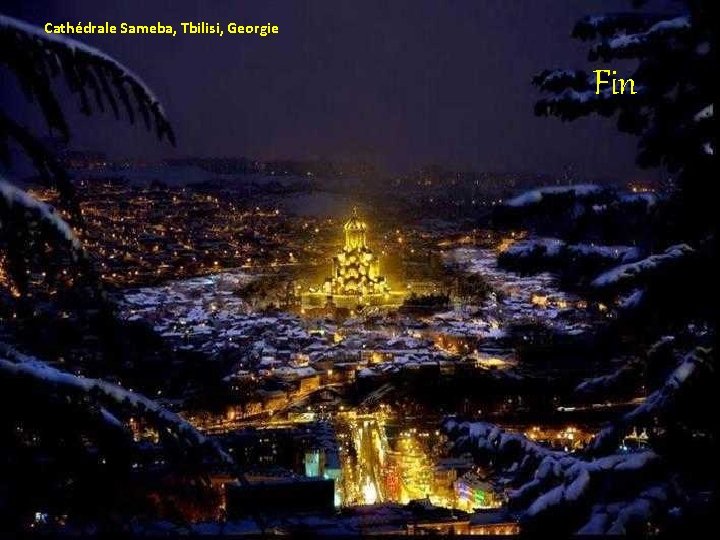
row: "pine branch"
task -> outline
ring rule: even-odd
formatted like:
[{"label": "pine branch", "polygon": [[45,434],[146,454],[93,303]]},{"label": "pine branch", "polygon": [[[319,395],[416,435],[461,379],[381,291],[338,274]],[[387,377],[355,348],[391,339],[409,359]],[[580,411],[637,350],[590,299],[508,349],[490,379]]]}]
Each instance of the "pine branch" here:
[{"label": "pine branch", "polygon": [[643,362],[636,359],[625,362],[611,373],[585,380],[575,388],[575,392],[584,396],[608,396],[613,390],[626,387],[629,385],[634,385],[639,382],[643,366]]},{"label": "pine branch", "polygon": [[118,422],[114,411],[131,410],[136,415],[149,420],[156,426],[162,438],[170,436],[178,444],[187,448],[207,452],[221,464],[232,465],[234,460],[213,441],[207,439],[190,424],[179,416],[161,407],[143,395],[129,391],[119,386],[101,380],[78,376],[59,370],[35,358],[20,353],[9,347],[0,344],[0,376],[20,376],[30,378],[53,393],[57,391],[85,396],[89,406],[108,413],[102,415],[106,422],[114,425]]},{"label": "pine branch", "polygon": [[30,159],[44,184],[56,189],[60,196],[62,201],[68,208],[77,226],[81,227],[83,222],[74,186],[62,165],[52,153],[25,128],[7,116],[0,109],[0,159],[6,166],[10,167],[10,154],[9,141],[14,140],[20,147],[28,158]]},{"label": "pine branch", "polygon": [[41,30],[14,18],[0,15],[0,62],[15,74],[21,87],[29,99],[37,102],[49,127],[67,140],[70,135],[70,130],[64,113],[52,89],[52,81],[59,76],[63,76],[70,90],[78,96],[80,111],[88,115],[95,112],[88,93],[92,92],[97,110],[104,111],[106,102],[118,115],[117,101],[123,102],[129,122],[134,123],[135,111],[140,113],[148,130],[154,130],[157,137],[175,144],[174,133],[159,101],[145,83],[130,70],[118,61],[96,49],[60,35],[46,34]]},{"label": "pine branch", "polygon": [[630,12],[614,13],[599,15],[586,16],[577,22],[571,34],[573,38],[579,39],[585,41],[613,36],[619,32],[630,33],[635,33],[644,31],[651,27],[655,23],[668,17],[668,14]]},{"label": "pine branch", "polygon": [[0,178],[0,242],[6,246],[8,259],[11,263],[11,273],[22,294],[26,292],[27,280],[27,272],[32,256],[30,252],[32,235],[37,235],[49,242],[66,250],[75,262],[79,263],[87,260],[81,243],[67,223],[50,206],[35,199],[22,190]]},{"label": "pine branch", "polygon": [[660,388],[648,396],[644,403],[620,418],[598,433],[587,449],[591,455],[601,455],[616,448],[630,427],[639,423],[647,423],[654,417],[663,415],[666,411],[671,410],[690,388],[694,382],[712,371],[712,350],[699,347],[683,357]]},{"label": "pine branch", "polygon": [[[560,537],[580,530],[602,534],[623,528],[646,527],[648,522],[667,511],[670,493],[660,457],[651,451],[633,454],[616,454],[592,459],[546,448],[518,433],[510,433],[499,427],[482,422],[460,422],[446,419],[442,427],[450,440],[455,453],[471,452],[492,469],[494,477],[513,489],[509,492],[508,506],[518,512],[525,532],[542,531],[543,524]],[[643,508],[638,514],[622,512],[626,507]],[[656,500],[659,492],[663,495],[662,500]]]},{"label": "pine branch", "polygon": [[591,286],[600,289],[622,287],[626,288],[639,283],[646,283],[650,277],[668,271],[692,257],[695,251],[685,243],[668,247],[663,253],[650,256],[641,260],[617,266],[599,275],[591,282]]},{"label": "pine branch", "polygon": [[638,64],[629,72],[618,77],[633,80],[636,94],[622,93],[613,94],[610,85],[603,85],[598,94],[596,78],[574,70],[546,70],[534,78],[533,82],[541,91],[552,95],[537,100],[534,113],[539,116],[554,116],[567,121],[594,114],[607,117],[617,114],[618,130],[639,136],[637,162],[642,167],[664,166],[672,173],[677,173],[682,189],[697,191],[701,175],[710,167],[715,145],[715,134],[710,121],[694,119],[696,114],[714,102],[714,56],[712,32],[707,21],[711,20],[709,0],[682,1],[684,9],[671,13],[625,13],[586,17],[576,25],[572,36],[583,41],[593,41],[588,53],[589,61],[635,60]]}]

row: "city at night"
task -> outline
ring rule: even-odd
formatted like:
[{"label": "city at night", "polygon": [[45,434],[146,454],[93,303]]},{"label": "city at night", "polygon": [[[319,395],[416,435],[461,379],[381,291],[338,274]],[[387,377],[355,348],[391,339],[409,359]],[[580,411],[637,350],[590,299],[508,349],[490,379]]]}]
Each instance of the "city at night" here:
[{"label": "city at night", "polygon": [[9,0],[0,5],[0,535],[260,538],[279,536],[352,538],[366,536],[710,536],[716,495],[714,410],[717,273],[715,246],[714,13],[711,0],[503,0],[171,1]]}]

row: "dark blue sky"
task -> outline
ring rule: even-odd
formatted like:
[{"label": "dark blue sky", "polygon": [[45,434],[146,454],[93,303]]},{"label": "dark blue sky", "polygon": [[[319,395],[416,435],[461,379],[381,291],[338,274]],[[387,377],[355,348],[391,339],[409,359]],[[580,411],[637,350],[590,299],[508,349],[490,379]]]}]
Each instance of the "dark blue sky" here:
[{"label": "dark blue sky", "polygon": [[[201,1],[185,0],[102,2],[96,0],[24,1],[4,3],[0,11],[40,25],[46,22],[83,21],[146,24],[197,20],[259,24],[270,22],[281,28],[274,38],[194,36],[161,37],[87,36],[81,39],[113,55],[143,77],[163,101],[177,131],[178,149],[156,142],[140,128],[130,129],[108,117],[78,121],[74,141],[77,146],[98,148],[116,156],[244,155],[268,158],[362,158],[399,171],[432,162],[491,171],[529,171],[558,173],[570,163],[579,175],[591,177],[655,176],[652,172],[639,173],[634,165],[635,139],[616,133],[613,120],[591,119],[570,123],[533,117],[532,108],[537,95],[529,80],[545,67],[586,67],[586,48],[569,37],[574,21],[583,14],[628,9],[629,0],[465,0]],[[1,91],[18,119],[32,123],[33,108],[14,95],[13,82],[4,72],[0,77]]]}]

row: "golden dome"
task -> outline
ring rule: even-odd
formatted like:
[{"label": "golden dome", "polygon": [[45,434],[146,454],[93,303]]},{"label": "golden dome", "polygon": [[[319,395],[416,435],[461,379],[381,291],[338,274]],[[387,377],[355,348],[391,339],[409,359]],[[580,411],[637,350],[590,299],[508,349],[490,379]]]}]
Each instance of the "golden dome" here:
[{"label": "golden dome", "polygon": [[357,214],[357,208],[354,206],[353,211],[351,218],[344,224],[344,230],[347,232],[364,232],[367,230],[367,226],[365,222],[360,219]]}]

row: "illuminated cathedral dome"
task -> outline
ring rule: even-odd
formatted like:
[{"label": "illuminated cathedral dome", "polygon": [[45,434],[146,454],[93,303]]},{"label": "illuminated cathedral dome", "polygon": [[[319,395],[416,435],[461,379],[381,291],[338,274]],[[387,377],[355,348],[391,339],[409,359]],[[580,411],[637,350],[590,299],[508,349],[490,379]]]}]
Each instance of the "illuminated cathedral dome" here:
[{"label": "illuminated cathedral dome", "polygon": [[343,248],[333,259],[332,275],[326,280],[323,289],[327,295],[351,296],[362,297],[355,300],[361,302],[367,297],[375,295],[385,295],[388,291],[388,286],[384,277],[379,275],[379,261],[367,245],[366,241],[367,225],[358,215],[357,209],[354,207],[352,215],[343,226],[345,241]]},{"label": "illuminated cathedral dome", "polygon": [[367,227],[366,223],[359,218],[357,212],[357,208],[353,208],[353,213],[350,219],[345,223],[343,228],[345,233],[345,251],[366,248],[366,235]]},{"label": "illuminated cathedral dome", "polygon": [[359,217],[356,207],[354,208],[351,217],[343,224],[344,240],[343,248],[332,258],[332,273],[325,281],[320,290],[304,295],[304,306],[316,306],[321,298],[339,307],[353,308],[359,305],[393,305],[402,299],[402,293],[391,292],[385,277],[380,275],[379,260],[368,246],[366,236],[369,225]]},{"label": "illuminated cathedral dome", "polygon": [[367,226],[365,222],[360,219],[357,212],[357,207],[354,207],[352,215],[344,225],[344,230],[347,232],[364,232],[367,230]]}]

